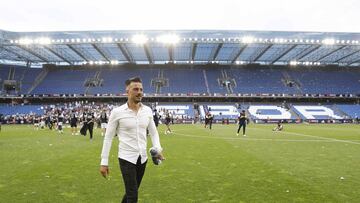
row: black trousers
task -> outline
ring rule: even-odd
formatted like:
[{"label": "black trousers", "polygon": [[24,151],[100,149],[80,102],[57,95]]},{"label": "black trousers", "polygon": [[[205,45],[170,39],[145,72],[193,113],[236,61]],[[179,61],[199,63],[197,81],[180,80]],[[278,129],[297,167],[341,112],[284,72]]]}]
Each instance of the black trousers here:
[{"label": "black trousers", "polygon": [[87,128],[89,130],[90,138],[91,140],[93,137],[93,132],[94,124],[95,123],[91,122],[86,125],[88,125]]},{"label": "black trousers", "polygon": [[244,122],[240,122],[239,125],[239,127],[237,131],[238,134],[242,126],[243,128],[243,136],[245,133],[246,127],[246,123]]},{"label": "black trousers", "polygon": [[212,120],[209,120],[208,125],[209,123],[209,129],[212,129]]},{"label": "black trousers", "polygon": [[122,203],[136,203],[138,200],[138,190],[146,168],[147,160],[145,163],[141,164],[141,158],[139,155],[136,165],[132,163],[125,160],[119,158],[119,163],[123,179],[125,186],[125,195],[123,196]]}]

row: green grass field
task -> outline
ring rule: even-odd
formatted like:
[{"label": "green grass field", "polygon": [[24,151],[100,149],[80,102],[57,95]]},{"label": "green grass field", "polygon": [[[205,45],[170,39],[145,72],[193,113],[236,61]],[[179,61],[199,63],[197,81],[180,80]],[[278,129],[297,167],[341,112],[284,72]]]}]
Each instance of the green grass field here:
[{"label": "green grass field", "polygon": [[[164,126],[160,126],[159,130],[166,160],[161,166],[155,166],[149,161],[139,194],[139,202],[269,202],[360,202],[360,125],[345,124],[341,125],[313,125],[299,124],[285,125],[285,132],[272,132],[273,125],[249,124],[246,137],[236,136],[237,125],[214,125],[212,130],[204,129],[202,125],[172,125],[174,132],[171,136],[164,135]],[[0,135],[0,202],[119,202],[123,194],[124,190],[117,159],[117,141],[114,141],[111,153],[110,166],[111,180],[106,180],[98,173],[102,143],[100,131],[96,130],[95,140],[90,142],[89,137],[71,136],[70,130],[66,128],[65,133],[60,135],[54,131],[44,130],[35,131],[32,126],[19,125],[13,126],[3,126]]]}]

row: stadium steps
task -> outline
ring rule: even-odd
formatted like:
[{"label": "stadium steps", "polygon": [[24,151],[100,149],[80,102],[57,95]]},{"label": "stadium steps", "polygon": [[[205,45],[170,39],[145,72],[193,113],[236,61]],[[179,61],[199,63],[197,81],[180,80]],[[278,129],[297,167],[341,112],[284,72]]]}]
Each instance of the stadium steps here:
[{"label": "stadium steps", "polygon": [[10,68],[7,73],[7,77],[1,78],[0,79],[1,84],[0,82],[1,86],[1,93],[2,93],[6,94],[5,93],[4,89],[5,91],[4,87],[3,83],[4,85],[4,80],[9,80],[11,73],[11,69],[13,68]]},{"label": "stadium steps", "polygon": [[[287,71],[283,71],[281,72],[283,76],[283,77],[282,81],[285,87],[288,88],[295,89],[297,94],[302,94],[303,92],[301,88],[302,84],[297,80],[290,76],[290,75]],[[296,84],[292,87],[287,86],[286,81],[291,81],[295,83]]]},{"label": "stadium steps", "polygon": [[43,68],[41,72],[39,74],[35,79],[33,84],[29,89],[27,92],[27,94],[29,94],[43,81],[49,72],[50,70],[47,68]]},{"label": "stadium steps", "polygon": [[336,104],[333,105],[328,107],[331,108],[333,111],[334,109],[335,114],[341,116],[345,118],[351,118],[351,116],[346,113],[339,108]]},{"label": "stadium steps", "polygon": [[[231,85],[226,85],[226,87],[225,87],[228,94],[232,94],[233,93],[233,89]],[[221,70],[222,78],[227,79],[228,79],[228,76],[226,70]]]},{"label": "stadium steps", "polygon": [[[96,71],[93,78],[98,79],[100,79],[101,71],[102,70],[97,70],[99,71]],[[86,95],[90,92],[92,87],[88,86],[85,88],[84,94]]]},{"label": "stadium steps", "polygon": [[294,115],[298,121],[298,119],[306,119],[304,117],[299,114],[300,113],[296,111],[292,104],[287,104],[287,108],[291,114],[292,115]]},{"label": "stadium steps", "polygon": [[9,71],[8,78],[8,80],[13,80],[15,75],[15,68],[13,67],[11,67]]},{"label": "stadium steps", "polygon": [[[161,85],[159,84],[157,84],[155,88],[155,92],[159,94],[160,92],[161,94]],[[164,78],[164,75],[163,70],[160,69],[158,73],[158,78]]]},{"label": "stadium steps", "polygon": [[207,77],[206,72],[205,68],[204,70],[203,68],[203,74],[205,82],[206,89],[208,94],[210,94],[210,91]]},{"label": "stadium steps", "polygon": [[27,72],[27,70],[24,70],[22,73],[22,74],[19,81],[20,83],[20,91],[22,91],[22,87],[24,83],[23,82],[24,79]]}]

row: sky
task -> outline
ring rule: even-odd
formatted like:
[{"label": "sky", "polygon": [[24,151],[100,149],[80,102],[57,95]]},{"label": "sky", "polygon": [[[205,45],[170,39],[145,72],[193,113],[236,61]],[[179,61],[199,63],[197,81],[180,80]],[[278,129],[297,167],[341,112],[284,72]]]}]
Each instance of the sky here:
[{"label": "sky", "polygon": [[246,1],[238,0],[183,0],[179,1],[171,0],[55,0],[3,0],[1,4],[0,21],[0,30],[23,32],[32,31],[65,31],[108,30],[246,30],[269,31],[307,31],[330,32],[360,32],[360,0],[250,0]]}]

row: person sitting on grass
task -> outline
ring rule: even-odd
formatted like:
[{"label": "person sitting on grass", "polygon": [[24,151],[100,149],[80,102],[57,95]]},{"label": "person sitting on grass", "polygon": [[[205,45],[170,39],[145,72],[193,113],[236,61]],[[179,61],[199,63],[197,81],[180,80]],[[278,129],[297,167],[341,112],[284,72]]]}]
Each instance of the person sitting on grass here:
[{"label": "person sitting on grass", "polygon": [[283,129],[283,125],[282,125],[280,120],[277,124],[277,126],[272,130],[275,131],[282,131]]}]

